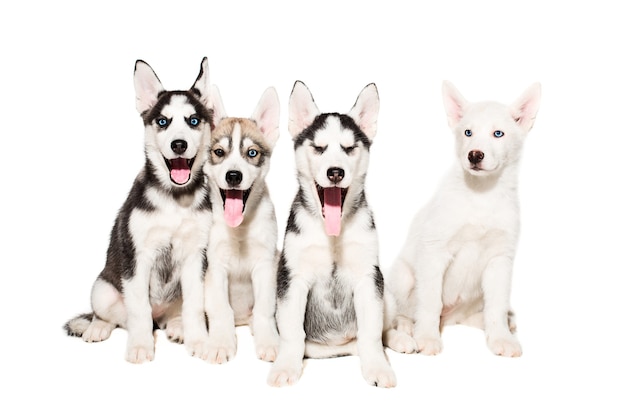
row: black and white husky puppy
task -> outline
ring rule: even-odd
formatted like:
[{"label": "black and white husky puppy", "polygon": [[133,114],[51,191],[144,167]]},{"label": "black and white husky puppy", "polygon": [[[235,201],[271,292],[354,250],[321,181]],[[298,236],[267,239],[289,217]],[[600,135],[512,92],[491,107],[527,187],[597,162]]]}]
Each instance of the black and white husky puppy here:
[{"label": "black and white husky puppy", "polygon": [[271,362],[275,359],[279,341],[275,323],[277,243],[277,225],[274,207],[265,180],[270,167],[270,159],[279,134],[279,122],[280,106],[277,93],[273,87],[266,89],[250,118],[227,117],[218,89],[214,87],[211,95],[214,108],[215,128],[212,133],[210,153],[205,169],[208,175],[213,205],[213,224],[211,229],[208,256],[209,263],[205,278],[205,306],[209,322],[209,335],[210,343],[209,362],[224,363],[236,354],[236,325],[249,325],[254,335],[257,357]]},{"label": "black and white husky puppy", "polygon": [[91,295],[92,313],[81,315],[66,322],[65,328],[69,335],[80,336],[86,342],[97,342],[107,339],[114,328],[121,327],[128,330],[126,360],[137,364],[153,359],[155,343],[153,334],[154,324],[164,329],[170,339],[184,343],[191,355],[206,359],[208,352],[208,335],[203,304],[203,278],[206,267],[206,253],[212,216],[211,204],[205,175],[201,169],[207,157],[213,120],[210,105],[210,88],[206,56],[202,61],[199,75],[189,91],[165,91],[153,69],[140,59],[136,62],[134,76],[137,109],[145,124],[145,166],[137,176],[125,202],[119,211],[111,233],[105,266],[93,285]]},{"label": "black and white husky puppy", "polygon": [[304,357],[318,358],[352,354],[360,356],[362,373],[368,383],[383,387],[395,386],[396,378],[383,350],[382,338],[383,322],[383,277],[379,267],[378,240],[373,215],[367,204],[364,188],[370,148],[377,129],[379,99],[376,85],[370,84],[363,89],[348,114],[320,113],[308,88],[298,80],[292,90],[289,105],[289,131],[294,141],[299,189],[291,207],[277,272],[277,324],[280,336],[279,352],[268,377],[269,385],[281,386],[294,384],[301,376]]}]

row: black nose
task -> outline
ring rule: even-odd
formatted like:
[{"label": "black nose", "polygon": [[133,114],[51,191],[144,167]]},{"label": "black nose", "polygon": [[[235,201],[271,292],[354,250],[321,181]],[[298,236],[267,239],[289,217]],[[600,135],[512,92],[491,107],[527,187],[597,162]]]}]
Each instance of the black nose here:
[{"label": "black nose", "polygon": [[345,172],[342,168],[334,167],[332,167],[327,170],[327,176],[332,183],[336,184],[338,183],[344,178]]},{"label": "black nose", "polygon": [[477,150],[473,150],[469,152],[468,156],[468,160],[473,164],[477,164],[481,162],[484,158],[484,153],[481,151]]},{"label": "black nose", "polygon": [[239,171],[228,171],[226,174],[226,179],[227,183],[231,186],[235,186],[240,184],[242,180],[242,173]]},{"label": "black nose", "polygon": [[187,147],[187,143],[185,140],[177,139],[179,140],[174,140],[171,144],[171,148],[176,154],[180,155],[184,153],[186,151]]}]

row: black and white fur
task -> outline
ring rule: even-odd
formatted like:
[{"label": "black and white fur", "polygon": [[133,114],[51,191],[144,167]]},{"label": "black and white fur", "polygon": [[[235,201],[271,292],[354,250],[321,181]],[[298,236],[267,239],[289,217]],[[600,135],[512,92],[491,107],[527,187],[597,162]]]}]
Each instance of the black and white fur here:
[{"label": "black and white fur", "polygon": [[263,94],[250,118],[227,117],[219,92],[215,86],[212,92],[216,125],[213,131],[209,157],[205,169],[209,177],[214,221],[211,231],[208,252],[209,263],[205,278],[205,299],[206,311],[209,321],[209,337],[210,341],[209,362],[223,363],[233,358],[236,352],[235,325],[249,325],[254,335],[257,357],[267,361],[273,361],[277,353],[279,340],[275,322],[277,241],[277,220],[265,179],[269,170],[272,151],[279,136],[279,124],[280,104],[275,89],[270,87]]},{"label": "black and white fur", "polygon": [[168,337],[176,341],[183,341],[191,355],[206,359],[208,352],[208,335],[203,304],[203,278],[206,267],[206,251],[212,217],[211,204],[206,179],[202,167],[207,157],[213,120],[210,108],[210,89],[207,59],[203,58],[197,79],[189,91],[166,91],[150,66],[141,60],[136,61],[134,76],[137,109],[145,124],[145,165],[136,178],[127,199],[119,211],[112,230],[105,266],[93,285],[91,295],[92,313],[79,316],[67,322],[65,328],[69,335],[80,336],[85,342],[97,342],[107,339],[115,327],[122,327],[128,330],[126,360],[135,363],[153,360],[154,354],[153,325],[164,328]]},{"label": "black and white fur", "polygon": [[[293,202],[287,225],[277,276],[277,324],[281,340],[279,353],[268,377],[268,384],[276,386],[292,385],[301,377],[304,356],[318,358],[352,354],[360,356],[362,373],[368,383],[383,387],[396,386],[395,375],[385,355],[382,344],[384,283],[378,260],[378,240],[373,215],[367,204],[364,187],[372,138],[376,135],[379,100],[376,85],[370,84],[363,89],[349,114],[320,113],[308,88],[298,80],[292,90],[289,105],[289,131],[294,141],[299,190]],[[329,220],[328,201],[322,202],[331,188],[339,188],[342,201],[340,224]]]}]

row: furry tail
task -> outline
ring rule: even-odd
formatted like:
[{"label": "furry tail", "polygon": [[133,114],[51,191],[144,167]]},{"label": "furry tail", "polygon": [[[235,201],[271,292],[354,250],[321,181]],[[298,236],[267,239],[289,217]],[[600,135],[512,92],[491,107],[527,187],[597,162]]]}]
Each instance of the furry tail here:
[{"label": "furry tail", "polygon": [[87,314],[82,314],[74,318],[69,320],[63,327],[69,336],[82,337],[83,333],[87,330],[93,319],[94,313],[85,313]]}]

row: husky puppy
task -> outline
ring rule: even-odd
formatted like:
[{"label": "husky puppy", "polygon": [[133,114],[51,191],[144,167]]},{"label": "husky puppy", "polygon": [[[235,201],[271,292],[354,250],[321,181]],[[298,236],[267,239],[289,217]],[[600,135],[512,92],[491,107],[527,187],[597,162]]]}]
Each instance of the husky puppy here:
[{"label": "husky puppy", "polygon": [[212,217],[210,197],[202,167],[207,157],[213,120],[210,107],[210,89],[207,58],[202,59],[199,75],[189,91],[166,91],[150,66],[140,59],[136,62],[134,76],[137,109],[143,120],[145,128],[145,165],[136,178],[125,202],[119,211],[111,233],[105,266],[93,285],[91,296],[92,313],[79,316],[67,322],[65,328],[69,335],[80,336],[85,342],[97,342],[107,339],[113,329],[119,326],[128,330],[126,359],[134,364],[152,360],[154,355],[153,325],[164,328],[170,340],[183,341],[191,355],[206,359],[209,351],[208,335],[203,304],[203,278],[206,267],[206,251]]},{"label": "husky puppy", "polygon": [[362,373],[368,383],[383,387],[396,386],[395,375],[384,353],[382,342],[383,318],[383,279],[378,260],[378,241],[373,215],[367,204],[364,187],[372,140],[376,133],[379,101],[376,85],[370,84],[363,89],[348,114],[320,113],[308,88],[298,80],[292,90],[289,105],[289,131],[293,138],[299,187],[290,211],[277,276],[277,323],[281,341],[278,355],[268,377],[268,384],[276,386],[292,385],[301,377],[304,356],[318,358],[352,354],[360,356]]},{"label": "husky puppy", "polygon": [[257,357],[272,362],[276,356],[279,341],[275,323],[277,242],[277,223],[274,208],[266,184],[265,178],[270,168],[270,158],[275,144],[279,136],[279,122],[280,106],[276,90],[271,87],[265,91],[250,118],[227,117],[218,89],[214,86],[212,92],[213,109],[216,126],[212,133],[210,154],[204,170],[208,173],[213,207],[213,219],[208,248],[208,267],[205,277],[205,307],[209,322],[209,337],[210,341],[209,362],[223,363],[234,357],[236,350],[235,326],[249,324],[254,335]]},{"label": "husky puppy", "polygon": [[[512,271],[519,231],[518,172],[523,142],[533,125],[540,102],[540,84],[534,84],[510,106],[494,102],[468,102],[450,82],[443,82],[443,99],[449,125],[455,136],[457,161],[430,202],[418,213],[413,221],[404,245],[391,270],[388,286],[397,303],[396,329],[386,333],[386,345],[400,352],[418,351],[430,355],[438,354],[442,350],[441,331],[444,325],[461,323],[476,326],[484,329],[488,346],[494,354],[511,357],[520,356],[523,350],[516,337],[510,301]],[[406,334],[412,335],[411,341],[407,342]]]}]

